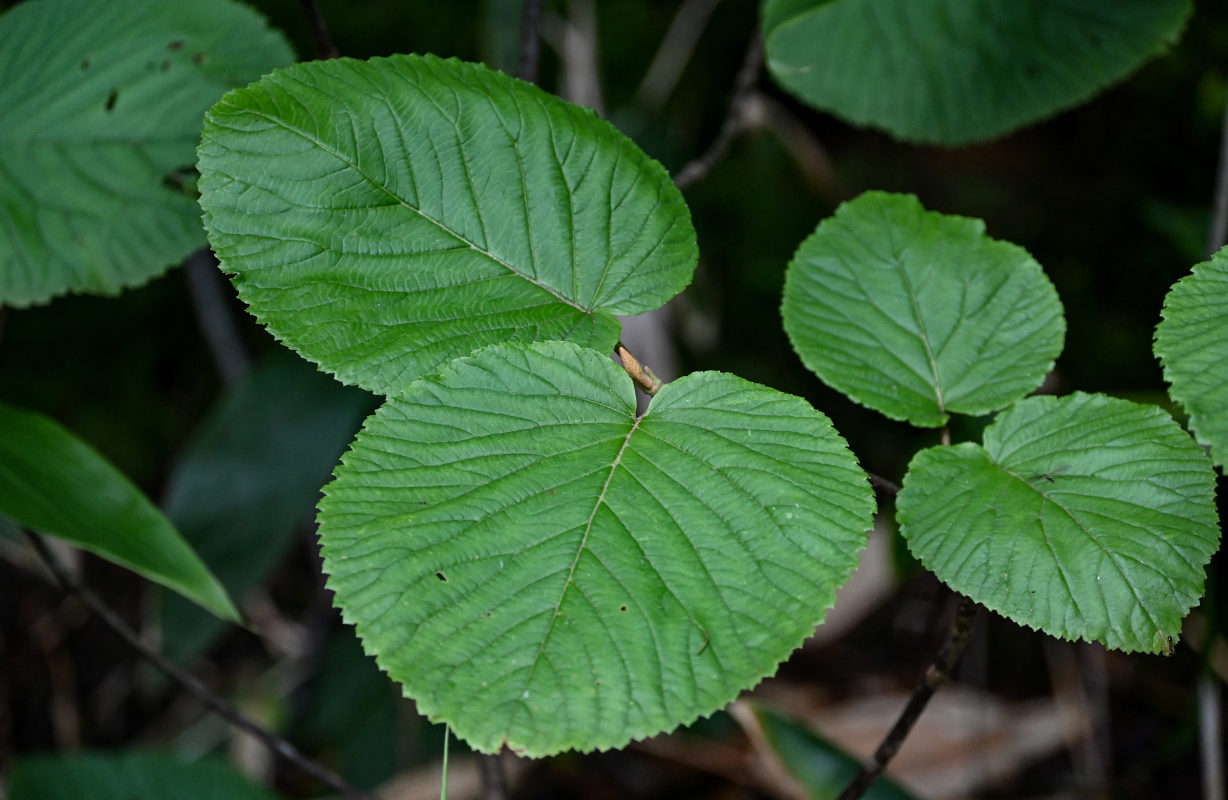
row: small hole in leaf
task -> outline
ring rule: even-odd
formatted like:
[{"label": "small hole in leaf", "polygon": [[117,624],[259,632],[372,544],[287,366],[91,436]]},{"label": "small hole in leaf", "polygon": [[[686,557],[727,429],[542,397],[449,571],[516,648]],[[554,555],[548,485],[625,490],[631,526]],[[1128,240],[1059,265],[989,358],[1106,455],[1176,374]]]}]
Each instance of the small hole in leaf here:
[{"label": "small hole in leaf", "polygon": [[440,571],[436,571],[435,576],[442,582],[447,582],[447,577]]},{"label": "small hole in leaf", "polygon": [[205,57],[205,53],[201,52],[197,52],[192,55],[192,60],[194,64],[200,65],[204,61]]},{"label": "small hole in leaf", "polygon": [[625,604],[620,607],[620,611],[624,612],[628,610],[628,608]]},{"label": "small hole in leaf", "polygon": [[184,45],[184,41],[179,39],[171,41],[168,45],[168,50],[175,51],[182,49]]},{"label": "small hole in leaf", "polygon": [[108,95],[104,105],[105,111],[109,112],[113,110],[118,100],[118,90],[112,89]]}]

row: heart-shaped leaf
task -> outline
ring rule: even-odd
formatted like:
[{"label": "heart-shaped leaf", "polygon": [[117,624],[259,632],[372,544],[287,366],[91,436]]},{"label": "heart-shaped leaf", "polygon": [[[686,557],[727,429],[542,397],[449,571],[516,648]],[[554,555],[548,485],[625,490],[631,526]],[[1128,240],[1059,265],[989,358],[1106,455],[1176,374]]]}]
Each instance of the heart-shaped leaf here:
[{"label": "heart-shaped leaf", "polygon": [[452,363],[440,376],[420,380],[369,419],[320,503],[320,534],[328,579],[346,620],[356,625],[365,647],[428,715],[445,720],[474,747],[491,753],[503,744],[534,757],[564,750],[618,747],[713,712],[765,676],[811,633],[856,563],[870,525],[874,502],[863,473],[828,420],[800,399],[721,373],[699,373],[665,385],[638,420],[632,381],[607,357],[568,342],[498,345]]},{"label": "heart-shaped leaf", "polygon": [[1000,409],[1038,388],[1062,348],[1065,326],[1058,295],[1036,262],[1020,247],[986,237],[982,221],[926,211],[914,196],[870,192],[842,205],[801,244],[788,268],[782,309],[785,329],[802,362],[828,384],[889,417],[922,426],[945,425],[949,412],[979,415]]},{"label": "heart-shaped leaf", "polygon": [[1193,7],[1190,0],[1117,0],[1108,4],[1062,0],[766,0],[763,24],[769,70],[779,83],[809,103],[853,122],[882,128],[903,139],[954,145],[993,138],[1071,107],[1121,79],[1176,40]]},{"label": "heart-shaped leaf", "polygon": [[1161,321],[1156,330],[1155,351],[1163,366],[1165,378],[1171,385],[1171,395],[1188,411],[1190,428],[1202,443],[1209,445],[1213,459],[1221,468],[1228,466],[1228,248],[1223,248],[1210,261],[1195,265],[1192,274],[1175,283],[1166,297]]},{"label": "heart-shaped leaf", "polygon": [[1064,638],[1092,640],[1126,651],[1166,652],[1179,633],[1183,617],[1203,593],[1205,567],[1220,543],[1214,501],[1215,475],[1205,454],[1168,415],[1158,408],[1098,395],[1076,394],[1065,398],[1037,397],[1024,400],[1002,414],[984,432],[984,447],[971,443],[921,450],[910,464],[897,503],[901,532],[923,564],[954,589],[1015,621]]},{"label": "heart-shaped leaf", "polygon": [[615,314],[636,314],[658,307],[689,283],[698,254],[686,204],[664,170],[609,124],[585,110],[483,66],[425,56],[398,56],[364,62],[342,59],[297,65],[228,95],[209,112],[199,153],[201,199],[211,244],[253,311],[278,338],[341,379],[389,395],[447,361],[494,342],[567,339],[602,350],[612,350],[620,330]]},{"label": "heart-shaped leaf", "polygon": [[70,291],[112,294],[150,279],[206,243],[192,193],[177,185],[177,171],[191,168],[203,113],[229,89],[295,60],[287,42],[246,5],[229,0],[86,2],[79,0],[42,0],[20,4],[0,16],[0,244],[0,305],[27,306]]}]

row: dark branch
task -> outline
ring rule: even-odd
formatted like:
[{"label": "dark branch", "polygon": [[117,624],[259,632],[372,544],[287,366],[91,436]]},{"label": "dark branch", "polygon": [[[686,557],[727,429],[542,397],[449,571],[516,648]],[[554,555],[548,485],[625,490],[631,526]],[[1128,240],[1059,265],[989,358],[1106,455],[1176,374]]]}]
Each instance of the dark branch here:
[{"label": "dark branch", "polygon": [[492,755],[477,753],[477,761],[482,789],[482,800],[507,800],[508,796],[507,781],[501,758],[502,752]]},{"label": "dark branch", "polygon": [[300,0],[300,4],[307,22],[319,59],[324,60],[339,57],[340,53],[331,37],[324,19],[316,0]]},{"label": "dark branch", "polygon": [[531,83],[536,83],[538,79],[540,54],[542,19],[542,0],[524,0],[523,4],[519,60],[517,70],[517,77]]},{"label": "dark branch", "polygon": [[28,537],[37,553],[50,570],[65,592],[80,597],[100,619],[141,656],[234,726],[254,737],[269,749],[331,789],[352,800],[378,800],[376,796],[351,785],[340,776],[309,759],[290,743],[270,733],[220,697],[202,683],[144,643],[136,633],[92,592],[80,584],[64,567],[40,536],[27,532]]},{"label": "dark branch", "polygon": [[202,248],[188,257],[184,267],[190,298],[198,323],[224,384],[231,386],[246,374],[250,365],[250,360],[222,289],[223,277],[219,271],[216,260],[207,248]]},{"label": "dark branch", "polygon": [[674,177],[675,184],[680,188],[684,189],[705,177],[724,154],[742,127],[747,105],[757,78],[763,55],[762,40],[756,31],[752,38],[734,82],[734,87],[727,114],[714,140],[706,152],[683,167]]},{"label": "dark branch", "polygon": [[871,484],[875,489],[894,496],[899,494],[901,487],[897,484],[874,473],[867,472]]},{"label": "dark branch", "polygon": [[951,628],[936,657],[921,678],[896,722],[868,761],[840,795],[838,800],[856,800],[864,795],[878,778],[895,755],[932,696],[947,679],[972,635],[978,606],[972,600],[960,595]]}]

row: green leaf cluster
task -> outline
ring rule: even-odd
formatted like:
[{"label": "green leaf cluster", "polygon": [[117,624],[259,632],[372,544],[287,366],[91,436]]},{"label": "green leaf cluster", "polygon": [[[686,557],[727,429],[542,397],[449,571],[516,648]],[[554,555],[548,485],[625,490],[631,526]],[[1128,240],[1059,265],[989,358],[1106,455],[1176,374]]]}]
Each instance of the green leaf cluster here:
[{"label": "green leaf cluster", "polygon": [[[1163,410],[1097,394],[1031,398],[1061,349],[1065,323],[1056,293],[1034,260],[1018,247],[986,238],[979,222],[925,211],[913,196],[869,192],[842,206],[800,246],[788,270],[782,307],[785,328],[803,361],[823,380],[884,415],[922,426],[945,425],[950,411],[976,415],[1001,411],[978,444],[970,442],[923,449],[910,463],[896,504],[900,531],[915,556],[949,586],[1013,620],[1059,637],[1098,641],[1116,649],[1169,652],[1184,617],[1203,594],[1205,566],[1219,546],[1213,471],[1204,453]],[[1202,324],[1223,340],[1222,314],[1214,325]]]},{"label": "green leaf cluster", "polygon": [[320,505],[319,530],[330,588],[368,650],[428,715],[445,720],[474,747],[493,752],[503,745],[530,755],[618,746],[709,714],[774,670],[811,632],[856,564],[874,510],[868,482],[828,420],[797,398],[720,373],[694,374],[664,387],[638,416],[633,381],[608,358],[620,334],[616,316],[656,309],[690,282],[696,259],[695,237],[685,204],[664,170],[607,123],[532,86],[471,64],[426,55],[297,65],[224,97],[208,114],[199,154],[201,201],[212,245],[253,311],[282,340],[330,372],[388,398],[354,442]]}]

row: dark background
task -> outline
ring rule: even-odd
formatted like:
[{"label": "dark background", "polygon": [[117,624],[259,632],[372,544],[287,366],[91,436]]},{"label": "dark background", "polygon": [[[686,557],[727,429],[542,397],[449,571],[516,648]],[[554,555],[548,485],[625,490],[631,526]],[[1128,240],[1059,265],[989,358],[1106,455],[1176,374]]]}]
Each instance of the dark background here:
[{"label": "dark background", "polygon": [[[1051,277],[1067,310],[1067,346],[1046,389],[1096,391],[1171,406],[1150,343],[1167,288],[1207,255],[1207,233],[1228,70],[1228,7],[1203,1],[1177,47],[1086,105],[992,143],[954,150],[905,144],[801,106],[759,74],[759,123],[739,136],[717,168],[686,192],[698,234],[702,261],[694,285],[670,305],[665,331],[682,372],[717,368],[805,397],[834,420],[865,468],[898,482],[913,452],[937,439],[852,404],[804,370],[781,331],[778,308],[786,263],[799,242],[842,201],[870,188],[912,192],[931,210],[984,218],[990,235],[1026,247]],[[183,271],[176,271],[116,298],[68,297],[44,307],[4,313],[0,355],[0,398],[48,413],[97,447],[154,498],[162,496],[168,471],[223,387],[195,320]],[[1051,698],[1061,679],[1054,664],[1071,664],[1102,709],[1091,757],[1060,746],[970,795],[990,798],[1199,796],[1194,681],[1201,655],[1183,642],[1172,657],[1124,656],[1057,642],[986,613],[959,678],[1007,702]],[[0,558],[0,770],[17,754],[48,749],[161,743],[196,752],[227,745],[225,728],[148,674],[127,649],[19,558]],[[234,700],[265,711],[283,734],[362,785],[373,786],[437,759],[443,731],[425,724],[365,657],[328,606],[310,532],[305,529],[269,584],[267,596],[276,613],[312,634],[314,645],[291,665],[270,646],[239,630],[223,638],[193,669]],[[593,4],[546,2],[553,18],[595,6],[603,112],[673,172],[708,147],[727,111],[730,89],[756,21],[757,3],[744,0],[717,2],[681,77],[658,108],[639,101],[636,90],[675,14],[686,4],[667,0],[602,0]],[[721,713],[668,744],[592,756],[566,755],[518,770],[516,797],[768,797],[770,789],[737,757],[750,747],[734,722]],[[911,686],[937,641],[945,590],[899,557],[899,590],[839,641],[800,651],[773,682],[807,709]],[[427,51],[515,71],[520,4],[508,0],[431,3],[336,1],[321,4],[339,50],[353,57]],[[84,578],[137,626],[149,625],[147,588],[120,569],[88,557]],[[255,1],[307,59],[315,52],[297,1]],[[286,796],[309,796],[319,789],[289,768],[266,766]],[[276,345],[233,301],[246,346],[257,356]],[[543,49],[542,86],[558,91],[561,63],[548,40]],[[1213,594],[1194,618],[1214,634],[1221,609]],[[973,438],[980,422],[957,423],[956,438]],[[1211,566],[1212,585],[1223,580],[1223,557]]]}]

